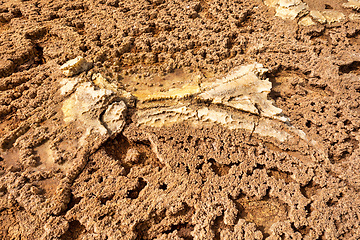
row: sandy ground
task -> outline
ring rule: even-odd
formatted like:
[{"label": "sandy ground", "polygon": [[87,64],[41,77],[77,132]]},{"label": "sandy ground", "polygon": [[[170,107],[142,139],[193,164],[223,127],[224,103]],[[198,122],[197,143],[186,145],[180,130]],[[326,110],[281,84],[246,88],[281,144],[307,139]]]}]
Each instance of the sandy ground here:
[{"label": "sandy ground", "polygon": [[[0,1],[0,239],[267,239],[360,239],[360,49],[360,2],[356,0],[253,1],[217,0],[210,1],[150,0],[127,1],[117,0],[26,0]],[[246,76],[253,76],[255,84],[272,85],[271,91],[257,90],[246,92],[250,85],[232,84],[251,79],[235,75],[234,80],[223,78],[240,66],[250,66],[255,63],[264,66],[249,71]],[[60,69],[66,62],[79,56],[84,58],[83,70],[72,66]],[[265,114],[267,108],[282,113]]]}]

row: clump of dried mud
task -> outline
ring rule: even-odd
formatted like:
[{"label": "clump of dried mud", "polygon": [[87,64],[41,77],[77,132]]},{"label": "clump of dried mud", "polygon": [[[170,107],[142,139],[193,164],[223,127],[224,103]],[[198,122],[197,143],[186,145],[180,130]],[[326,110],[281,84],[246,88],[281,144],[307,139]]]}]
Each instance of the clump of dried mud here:
[{"label": "clump of dried mud", "polygon": [[[274,1],[270,7],[268,1],[182,1],[154,0],[138,1],[102,0],[52,1],[0,1],[0,239],[354,239],[360,238],[360,151],[359,147],[360,109],[360,19],[356,1]],[[247,73],[248,77],[227,75],[240,66],[250,66],[261,64]],[[291,19],[277,17],[279,11],[286,14],[302,5],[302,10]]]}]

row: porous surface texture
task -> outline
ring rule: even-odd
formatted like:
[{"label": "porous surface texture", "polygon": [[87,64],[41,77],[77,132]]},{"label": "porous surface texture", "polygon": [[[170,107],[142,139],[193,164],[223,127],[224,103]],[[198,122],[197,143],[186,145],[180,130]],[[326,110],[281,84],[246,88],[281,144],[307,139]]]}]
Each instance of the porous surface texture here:
[{"label": "porous surface texture", "polygon": [[184,240],[253,239],[360,239],[360,17],[358,0],[264,0],[239,1],[231,0],[142,0],[134,1],[112,0],[26,0],[0,0],[0,239],[59,240],[72,239]]}]

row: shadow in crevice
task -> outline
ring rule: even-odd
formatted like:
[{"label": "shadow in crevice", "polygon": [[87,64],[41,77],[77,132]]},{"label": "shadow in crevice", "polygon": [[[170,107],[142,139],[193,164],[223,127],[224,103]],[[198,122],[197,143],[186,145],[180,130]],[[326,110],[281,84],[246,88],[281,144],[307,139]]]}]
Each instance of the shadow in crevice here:
[{"label": "shadow in crevice", "polygon": [[132,190],[128,191],[127,198],[136,199],[137,199],[141,191],[142,190],[146,187],[147,183],[143,178],[138,178],[138,180],[136,188]]},{"label": "shadow in crevice", "polygon": [[321,189],[320,186],[319,186],[312,181],[314,180],[311,180],[306,186],[302,187],[300,187],[300,190],[303,195],[307,198],[309,199],[316,194],[319,189]]},{"label": "shadow in crevice", "polygon": [[227,175],[231,167],[230,165],[221,164],[215,161],[215,159],[211,158],[207,161],[210,163],[211,163],[211,168],[214,172],[216,174],[219,176],[222,176]]},{"label": "shadow in crevice", "polygon": [[355,61],[350,64],[344,65],[343,65],[339,67],[339,71],[344,74],[348,74],[351,73],[356,74],[360,74],[360,61]]},{"label": "shadow in crevice", "polygon": [[81,235],[85,233],[86,229],[85,228],[79,221],[75,220],[70,222],[69,223],[69,227],[67,231],[61,236],[60,240],[66,240],[70,239],[74,240],[81,239]]},{"label": "shadow in crevice", "polygon": [[185,240],[192,240],[193,238],[193,236],[191,234],[195,226],[187,223],[182,224],[180,223],[181,224],[171,225],[171,229],[164,232],[162,233],[167,234],[169,234],[175,231],[176,229],[177,233],[177,236]]}]

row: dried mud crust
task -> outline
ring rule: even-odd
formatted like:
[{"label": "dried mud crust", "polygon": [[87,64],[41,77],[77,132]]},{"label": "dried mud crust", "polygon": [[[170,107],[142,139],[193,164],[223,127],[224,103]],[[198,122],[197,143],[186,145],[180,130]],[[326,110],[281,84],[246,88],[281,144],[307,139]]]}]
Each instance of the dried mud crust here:
[{"label": "dried mud crust", "polygon": [[[359,22],[347,20],[329,25],[300,26],[297,21],[283,20],[274,16],[274,10],[265,6],[261,1],[169,1],[165,0],[143,1],[98,0],[77,1],[0,1],[0,238],[5,239],[300,239],[360,239],[360,177],[359,121],[360,87]],[[185,122],[158,128],[138,125],[132,114],[138,110],[130,104],[125,131],[109,139],[109,133],[91,135],[86,145],[78,144],[88,130],[102,129],[102,122],[90,128],[81,121],[94,115],[83,115],[76,122],[66,123],[62,108],[79,86],[85,86],[82,81],[90,81],[95,73],[101,73],[119,87],[130,92],[148,88],[167,88],[177,70],[187,77],[195,73],[205,79],[224,74],[234,67],[258,61],[270,70],[267,74],[273,86],[270,97],[289,119],[292,126],[304,132],[308,138],[317,142],[326,155],[316,154],[319,149],[310,146],[283,144],[274,139],[244,130],[231,130],[217,124],[198,126]],[[61,83],[64,77],[59,71],[59,66],[79,55],[94,62],[92,69],[77,76],[81,80],[70,93],[60,94]],[[101,101],[93,103],[97,112],[102,112],[105,107]],[[116,101],[112,93],[105,93],[104,102]],[[323,1],[314,1],[314,9],[323,10]],[[327,3],[341,12],[340,4]],[[95,88],[88,91],[95,94],[102,92]],[[152,102],[152,107],[163,102]]]}]

